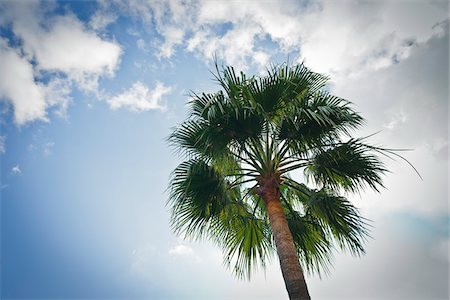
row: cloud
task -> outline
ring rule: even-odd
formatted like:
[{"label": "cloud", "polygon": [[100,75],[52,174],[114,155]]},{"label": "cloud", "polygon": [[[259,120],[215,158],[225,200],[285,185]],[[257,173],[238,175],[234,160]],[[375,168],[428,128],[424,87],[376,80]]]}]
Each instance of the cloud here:
[{"label": "cloud", "polygon": [[[367,252],[361,259],[345,255],[337,255],[332,275],[321,279],[316,276],[309,279],[308,283],[314,293],[315,298],[324,299],[384,299],[388,300],[411,299],[448,299],[449,266],[448,241],[448,218],[430,219],[407,214],[388,214],[376,219],[371,234],[373,238],[367,244]],[[354,282],[358,285],[343,285],[342,282]],[[386,266],[389,266],[389,272],[386,272]]]},{"label": "cloud", "polygon": [[182,42],[184,34],[184,30],[176,27],[174,26],[168,26],[170,27],[165,27],[161,30],[161,34],[163,34],[165,38],[164,42],[160,47],[159,55],[160,57],[169,58],[173,55],[174,51],[173,49],[175,45],[179,44]]},{"label": "cloud", "polygon": [[6,98],[13,105],[14,109],[15,122],[20,125],[33,120],[39,119],[44,121],[48,120],[46,116],[46,109],[47,105],[45,99],[45,94],[42,85],[34,81],[33,70],[32,64],[18,54],[17,51],[6,46],[3,40],[0,49],[0,65],[3,65],[0,69],[0,98]]},{"label": "cloud", "polygon": [[17,125],[21,125],[35,120],[48,121],[47,112],[48,108],[54,108],[57,115],[64,116],[71,100],[69,95],[71,91],[70,86],[70,82],[64,79],[57,77],[51,79],[45,84],[36,80],[34,75],[35,71],[31,62],[19,54],[19,51],[8,46],[5,40],[0,39],[0,64],[2,67],[0,70],[0,98],[5,99],[11,103],[14,109],[14,120]]},{"label": "cloud", "polygon": [[193,255],[194,252],[192,248],[188,246],[181,244],[178,245],[170,249],[169,250],[169,255],[174,256],[180,256]]},{"label": "cloud", "polygon": [[116,21],[117,20],[117,16],[111,13],[106,12],[106,13],[101,10],[99,10],[94,13],[89,21],[89,27],[98,32],[99,31],[103,31],[110,24]]},{"label": "cloud", "polygon": [[128,89],[117,95],[107,99],[107,102],[113,110],[122,108],[127,109],[131,111],[138,112],[142,112],[155,109],[164,110],[165,108],[162,102],[162,97],[171,92],[173,87],[168,87],[161,83],[157,81],[155,88],[151,91],[146,85],[139,81],[137,81]]},{"label": "cloud", "polygon": [[412,151],[401,152],[418,170],[423,178],[423,182],[406,163],[399,159],[386,161],[388,168],[392,173],[386,174],[384,182],[387,189],[382,191],[381,195],[369,192],[364,193],[364,199],[354,199],[358,206],[374,214],[385,214],[391,212],[406,212],[426,216],[434,216],[448,211],[448,130],[449,92],[448,88],[449,74],[449,37],[448,30],[443,34],[436,35],[413,48],[407,58],[388,68],[367,70],[358,76],[344,77],[333,79],[332,92],[355,103],[358,109],[367,120],[367,124],[358,135],[368,135],[383,129],[380,133],[370,138],[371,143],[392,148],[412,149]]},{"label": "cloud", "polygon": [[14,175],[18,175],[22,174],[22,172],[19,165],[15,165],[11,170],[11,174]]},{"label": "cloud", "polygon": [[53,142],[48,142],[44,144],[43,149],[43,155],[45,156],[49,156],[53,154],[53,150],[55,143]]},{"label": "cloud", "polygon": [[15,122],[20,125],[37,120],[48,121],[47,110],[53,106],[60,115],[64,115],[70,101],[70,96],[73,82],[79,89],[90,92],[96,92],[98,88],[98,79],[103,76],[112,76],[118,65],[122,54],[122,49],[116,42],[103,39],[94,32],[89,30],[77,17],[69,13],[62,15],[53,15],[53,5],[46,5],[36,2],[2,2],[0,6],[0,16],[3,20],[0,26],[6,28],[10,26],[12,35],[0,41],[0,57],[2,68],[0,72],[0,97],[12,104],[14,110]]},{"label": "cloud", "polygon": [[412,50],[408,58],[386,69],[369,70],[359,76],[346,78],[332,78],[333,84],[332,91],[336,94],[358,104],[358,110],[363,111],[365,116],[371,123],[365,129],[374,132],[386,127],[390,130],[383,132],[384,138],[397,145],[401,145],[409,147],[422,147],[424,143],[429,144],[439,141],[448,140],[448,127],[441,124],[448,124],[448,105],[449,93],[448,88],[449,72],[448,68],[449,58],[448,31],[442,36],[434,36],[427,41],[419,45]]},{"label": "cloud", "polygon": [[68,75],[71,79],[75,79],[78,83],[82,83],[88,78],[96,79],[99,75],[112,74],[118,64],[122,49],[117,43],[100,38],[95,32],[89,31],[83,23],[75,16],[71,14],[59,15],[53,15],[44,22],[44,15],[32,11],[33,5],[23,3],[21,4],[12,5],[11,12],[14,19],[11,21],[14,34],[23,41],[23,50],[29,58],[36,59],[38,70],[62,72]]},{"label": "cloud", "polygon": [[387,124],[386,124],[382,126],[388,129],[391,130],[404,123],[407,121],[407,115],[403,112],[402,111],[395,113],[395,114]]},{"label": "cloud", "polygon": [[408,57],[412,48],[439,33],[440,27],[436,25],[448,18],[444,4],[437,2],[418,2],[410,3],[395,1],[360,2],[348,1],[287,1],[283,6],[276,2],[267,2],[263,4],[253,1],[238,2],[234,1],[213,1],[209,0],[189,1],[148,2],[139,0],[128,2],[117,0],[115,5],[146,22],[155,24],[156,31],[162,38],[162,42],[159,46],[159,57],[170,58],[175,52],[176,47],[193,52],[208,62],[215,53],[228,63],[245,69],[251,65],[264,66],[280,54],[292,54],[300,59],[306,59],[309,66],[320,72],[349,74],[362,72],[368,69],[379,69],[386,68]]},{"label": "cloud", "polygon": [[[98,33],[117,19],[117,11],[138,17],[145,22],[153,25],[161,40],[144,43],[141,37],[137,40],[138,48],[156,47],[158,58],[171,58],[179,48],[191,52],[207,62],[215,55],[238,68],[245,69],[253,65],[263,67],[280,55],[290,53],[299,59],[306,59],[308,65],[317,71],[329,73],[335,77],[361,76],[368,71],[386,69],[408,58],[417,47],[422,47],[431,37],[444,35],[447,16],[439,3],[367,2],[336,1],[290,2],[282,6],[274,2],[269,3],[222,1],[137,1],[128,2],[117,0],[114,8],[108,9],[106,2],[100,2],[99,9],[92,15],[87,26],[69,11],[62,15],[53,15],[56,5],[43,5],[38,2],[3,2],[0,6],[1,27],[11,29],[13,36],[2,39],[0,58],[4,67],[1,72],[0,97],[13,105],[16,124],[21,125],[36,120],[49,121],[48,110],[53,107],[55,114],[64,115],[71,100],[69,96],[74,87],[91,92],[97,92],[100,76],[113,76],[119,64],[123,51],[118,42],[101,37]],[[126,107],[132,110],[139,111],[161,107],[155,100],[134,102],[124,98],[115,98],[112,107]],[[45,77],[52,79],[48,82],[41,79]]]}]

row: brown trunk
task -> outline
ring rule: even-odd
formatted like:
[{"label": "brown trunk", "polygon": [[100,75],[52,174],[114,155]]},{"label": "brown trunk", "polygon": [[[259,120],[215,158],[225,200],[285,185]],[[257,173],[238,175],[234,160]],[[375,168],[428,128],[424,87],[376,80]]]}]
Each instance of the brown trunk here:
[{"label": "brown trunk", "polygon": [[265,202],[278,254],[281,268],[287,291],[291,300],[303,300],[310,299],[306,283],[301,266],[300,265],[296,250],[286,217],[280,202],[279,183],[279,177],[275,174],[273,174],[264,178],[260,181],[260,194],[264,201]]}]

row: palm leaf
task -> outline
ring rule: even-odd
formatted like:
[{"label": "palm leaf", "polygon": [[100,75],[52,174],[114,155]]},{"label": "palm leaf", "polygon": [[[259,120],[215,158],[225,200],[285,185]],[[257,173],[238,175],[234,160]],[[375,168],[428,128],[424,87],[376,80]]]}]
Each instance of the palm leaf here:
[{"label": "palm leaf", "polygon": [[363,143],[358,139],[351,139],[344,143],[338,143],[326,149],[317,149],[315,156],[311,159],[310,164],[306,167],[305,172],[308,178],[313,179],[316,184],[335,189],[343,188],[345,190],[354,192],[363,189],[368,186],[377,191],[383,186],[381,175],[387,171],[379,158],[374,154],[370,146]]},{"label": "palm leaf", "polygon": [[332,142],[339,139],[341,134],[349,135],[351,130],[357,128],[363,124],[364,119],[351,108],[348,101],[328,94],[324,92],[318,92],[309,96],[308,100],[298,106],[292,115],[286,117],[278,128],[278,139],[287,141],[290,145],[293,153],[303,153],[312,148]]},{"label": "palm leaf", "polygon": [[353,255],[360,255],[364,253],[364,244],[369,235],[367,219],[363,218],[359,213],[358,209],[353,206],[345,197],[338,196],[324,189],[311,192],[310,197],[304,200],[307,208],[307,212],[316,218],[320,223],[322,227],[326,229],[329,234],[332,235],[341,249],[350,251]]},{"label": "palm leaf", "polygon": [[233,192],[227,189],[225,178],[212,167],[202,160],[190,160],[180,164],[173,172],[170,187],[170,202],[172,217],[172,227],[177,234],[184,233],[185,235],[197,238],[202,236],[209,224],[208,223],[214,216],[218,216],[227,204],[232,200]]},{"label": "palm leaf", "polygon": [[270,227],[266,220],[255,217],[251,212],[250,207],[241,202],[240,205],[229,206],[229,210],[227,215],[223,214],[221,220],[224,225],[222,231],[226,233],[221,240],[220,244],[224,251],[224,261],[228,268],[232,266],[233,272],[236,276],[249,279],[253,270],[259,265],[264,268],[270,259],[274,249],[272,242]]}]

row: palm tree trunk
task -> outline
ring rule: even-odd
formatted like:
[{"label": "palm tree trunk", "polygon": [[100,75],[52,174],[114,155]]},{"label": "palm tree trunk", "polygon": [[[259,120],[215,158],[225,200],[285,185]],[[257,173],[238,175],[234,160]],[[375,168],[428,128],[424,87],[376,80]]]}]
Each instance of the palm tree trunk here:
[{"label": "palm tree trunk", "polygon": [[265,202],[279,258],[281,268],[287,291],[291,300],[310,300],[310,296],[307,287],[303,272],[298,259],[297,253],[284,211],[281,205],[279,189],[279,181],[273,176],[261,180],[260,194],[264,201]]}]

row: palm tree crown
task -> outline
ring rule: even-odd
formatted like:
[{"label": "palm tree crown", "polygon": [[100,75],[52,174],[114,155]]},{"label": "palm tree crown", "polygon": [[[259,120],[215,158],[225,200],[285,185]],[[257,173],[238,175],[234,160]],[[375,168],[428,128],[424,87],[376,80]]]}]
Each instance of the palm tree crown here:
[{"label": "palm tree crown", "polygon": [[[276,250],[272,225],[269,221],[267,205],[270,191],[281,204],[301,266],[308,272],[328,272],[334,248],[346,250],[357,256],[364,252],[363,245],[368,236],[368,224],[355,207],[341,194],[345,192],[357,192],[367,187],[377,190],[382,186],[381,176],[386,170],[377,155],[390,150],[375,147],[367,144],[364,138],[351,138],[350,132],[364,124],[364,120],[352,107],[350,102],[330,94],[326,89],[327,77],[311,71],[302,64],[294,65],[287,64],[271,67],[265,76],[248,77],[243,73],[236,73],[232,67],[218,67],[216,62],[216,79],[222,90],[212,94],[192,93],[189,117],[173,131],[168,140],[187,158],[174,170],[170,184],[171,223],[175,232],[194,239],[208,238],[218,244],[223,250],[225,263],[239,276],[248,278],[255,267],[264,266]],[[297,170],[303,171],[303,178],[297,179],[299,172],[291,173]]]}]

